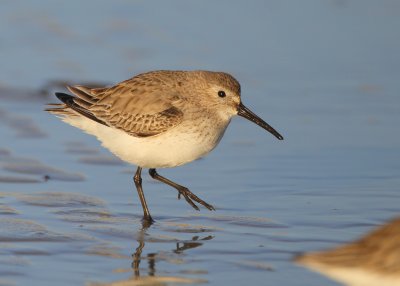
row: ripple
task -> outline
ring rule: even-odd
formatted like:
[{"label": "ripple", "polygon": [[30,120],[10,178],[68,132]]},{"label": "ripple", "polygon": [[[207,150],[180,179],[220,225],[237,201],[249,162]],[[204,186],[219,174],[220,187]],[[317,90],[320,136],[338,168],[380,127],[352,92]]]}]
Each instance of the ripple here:
[{"label": "ripple", "polygon": [[12,172],[24,174],[41,175],[44,179],[48,180],[49,179],[53,180],[68,181],[84,181],[85,177],[83,174],[70,172],[60,169],[56,168],[46,165],[39,161],[34,159],[17,158],[13,160],[9,160],[3,163],[3,169]]},{"label": "ripple", "polygon": [[11,207],[3,204],[0,204],[0,214],[5,215],[19,214],[18,213],[18,211]]},{"label": "ripple", "polygon": [[163,224],[163,229],[170,232],[185,233],[199,233],[210,232],[214,232],[221,229],[214,227],[198,225],[188,224],[184,223],[180,223],[166,222],[167,223]]},{"label": "ripple", "polygon": [[89,208],[86,207],[82,208],[72,208],[65,210],[60,210],[53,212],[60,216],[62,220],[70,222],[79,223],[114,223],[121,220],[119,218],[113,217],[111,213],[106,209],[102,208]]},{"label": "ripple", "polygon": [[173,276],[140,276],[142,277],[137,277],[126,280],[124,280],[108,283],[90,282],[86,284],[89,286],[139,286],[150,285],[183,284],[207,283],[209,281],[204,279],[188,278]]},{"label": "ripple", "polygon": [[267,218],[257,217],[240,216],[220,215],[194,215],[191,217],[196,218],[196,217],[201,218],[206,218],[213,221],[222,222],[235,225],[241,226],[261,228],[288,228],[288,226],[283,224],[279,223]]},{"label": "ripple", "polygon": [[125,227],[121,226],[103,225],[87,225],[89,226],[85,226],[84,230],[113,237],[132,239],[136,239],[138,234],[137,233],[134,229],[132,229]]},{"label": "ripple", "polygon": [[44,181],[45,180],[40,180],[35,178],[19,176],[12,176],[6,175],[8,176],[0,176],[0,183],[40,183]]},{"label": "ripple", "polygon": [[236,264],[240,266],[243,266],[254,269],[270,271],[275,271],[274,267],[270,264],[264,262],[256,261],[237,261]]},{"label": "ripple", "polygon": [[83,236],[67,235],[62,234],[48,230],[45,226],[30,220],[25,219],[9,218],[0,218],[0,242],[33,241],[67,241],[76,239],[80,239],[84,238]]},{"label": "ripple", "polygon": [[109,245],[108,243],[101,243],[103,244],[95,245],[91,246],[86,252],[87,254],[92,255],[107,257],[109,257],[119,259],[131,259],[131,256],[121,254],[121,249],[117,247]]},{"label": "ripple", "polygon": [[53,207],[72,207],[99,206],[104,207],[105,205],[104,201],[94,197],[83,195],[77,193],[53,192],[42,192],[34,194],[22,194],[17,196],[17,199],[27,204],[38,206]]}]

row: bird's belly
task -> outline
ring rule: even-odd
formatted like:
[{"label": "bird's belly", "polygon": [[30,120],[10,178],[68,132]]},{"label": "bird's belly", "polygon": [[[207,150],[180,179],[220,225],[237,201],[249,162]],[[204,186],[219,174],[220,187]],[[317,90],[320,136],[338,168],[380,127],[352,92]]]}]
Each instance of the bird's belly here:
[{"label": "bird's belly", "polygon": [[192,128],[183,124],[158,135],[147,137],[134,137],[120,130],[108,127],[97,123],[85,118],[78,117],[63,120],[68,123],[85,131],[97,137],[104,147],[108,149],[114,154],[124,161],[146,168],[158,168],[179,166],[197,159],[205,155],[216,147],[223,135],[229,122],[222,126],[218,127],[212,125],[201,128]]}]

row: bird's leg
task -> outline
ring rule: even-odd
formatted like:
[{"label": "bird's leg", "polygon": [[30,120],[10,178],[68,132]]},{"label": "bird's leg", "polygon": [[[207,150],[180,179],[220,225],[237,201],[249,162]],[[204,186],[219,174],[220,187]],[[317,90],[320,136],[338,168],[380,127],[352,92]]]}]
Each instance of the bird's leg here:
[{"label": "bird's leg", "polygon": [[142,183],[141,172],[142,168],[140,167],[138,167],[136,172],[133,178],[142,206],[144,215],[143,219],[148,222],[150,223],[154,221],[153,220],[150,214],[144,195],[142,187]]},{"label": "bird's leg", "polygon": [[215,210],[215,208],[211,205],[202,200],[194,194],[187,188],[176,183],[162,176],[157,173],[156,169],[152,168],[150,170],[149,168],[149,173],[152,178],[162,182],[176,189],[179,193],[178,197],[179,199],[182,194],[185,199],[194,209],[199,210],[198,206],[194,204],[193,200],[210,210]]}]

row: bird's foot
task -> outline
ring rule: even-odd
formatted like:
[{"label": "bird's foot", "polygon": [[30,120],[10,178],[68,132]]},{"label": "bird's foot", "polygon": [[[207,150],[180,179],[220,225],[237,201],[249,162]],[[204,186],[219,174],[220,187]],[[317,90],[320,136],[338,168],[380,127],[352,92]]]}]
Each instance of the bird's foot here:
[{"label": "bird's foot", "polygon": [[208,209],[211,210],[215,210],[215,208],[211,205],[207,203],[201,199],[191,192],[188,188],[184,187],[182,187],[178,189],[178,199],[180,199],[182,194],[185,199],[194,209],[199,211],[200,210],[198,206],[194,204],[193,200],[194,201],[202,205]]}]

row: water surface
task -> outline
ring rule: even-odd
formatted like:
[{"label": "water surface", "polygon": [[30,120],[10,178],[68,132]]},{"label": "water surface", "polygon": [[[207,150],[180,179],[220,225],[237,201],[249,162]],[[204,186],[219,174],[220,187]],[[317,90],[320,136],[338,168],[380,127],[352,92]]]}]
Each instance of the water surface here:
[{"label": "water surface", "polygon": [[[154,2],[134,1],[97,1],[95,5],[73,1],[61,4],[53,1],[30,2],[3,1],[0,13],[0,49],[2,56],[0,90],[0,285],[93,285],[182,284],[241,285],[245,284],[280,285],[339,285],[332,281],[293,264],[291,259],[298,253],[332,247],[351,241],[399,213],[400,147],[400,103],[399,96],[400,56],[400,5],[395,1],[255,1],[245,4],[229,1],[188,3],[183,1]],[[62,91],[66,83],[110,84],[129,78],[136,73],[155,69],[203,69],[228,71],[241,81],[243,102],[282,133],[286,140],[280,141],[256,126],[240,118],[234,119],[219,147],[207,157],[182,167],[158,171],[163,175],[189,187],[195,194],[216,207],[216,212],[195,211],[183,200],[177,200],[176,191],[154,181],[146,174],[144,178],[145,194],[156,223],[149,228],[142,226],[140,218],[142,212],[132,180],[135,168],[116,159],[99,145],[97,141],[42,111],[45,103],[56,101],[51,94],[56,90]]]}]

